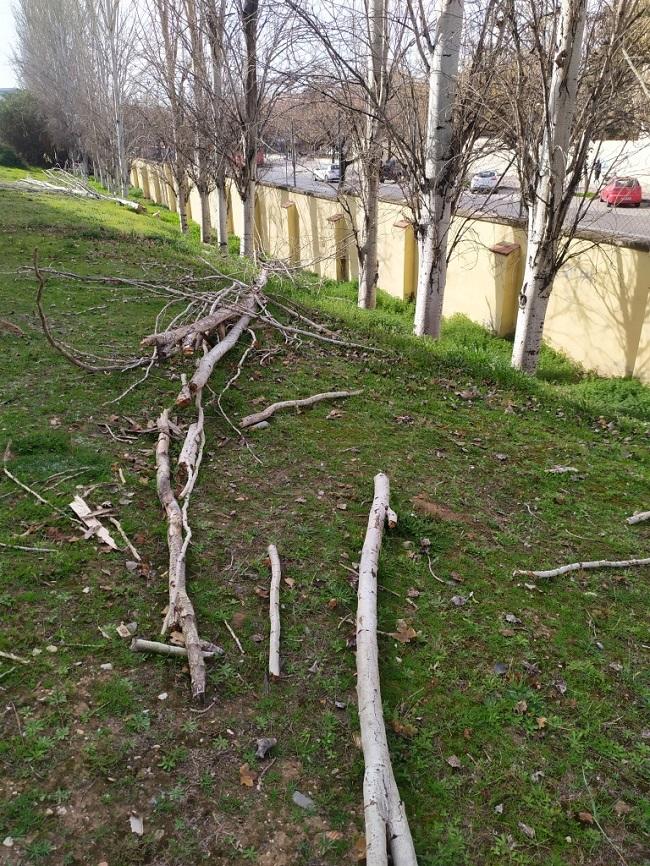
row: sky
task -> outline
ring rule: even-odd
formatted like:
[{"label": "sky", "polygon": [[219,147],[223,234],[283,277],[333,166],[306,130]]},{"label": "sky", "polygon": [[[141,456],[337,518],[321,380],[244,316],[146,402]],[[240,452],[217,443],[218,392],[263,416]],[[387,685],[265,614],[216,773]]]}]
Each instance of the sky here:
[{"label": "sky", "polygon": [[15,38],[14,16],[11,8],[13,0],[0,0],[0,88],[17,87],[17,82],[16,77],[10,63],[10,58],[12,53],[15,48]]}]

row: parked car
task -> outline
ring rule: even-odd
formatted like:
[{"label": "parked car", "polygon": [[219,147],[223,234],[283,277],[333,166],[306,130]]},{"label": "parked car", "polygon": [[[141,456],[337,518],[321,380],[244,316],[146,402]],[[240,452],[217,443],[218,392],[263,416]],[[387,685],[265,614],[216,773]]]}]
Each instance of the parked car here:
[{"label": "parked car", "polygon": [[642,189],[640,183],[636,178],[628,177],[616,177],[600,190],[599,197],[601,202],[605,202],[609,206],[631,205],[638,208],[642,200]]},{"label": "parked car", "polygon": [[497,189],[499,177],[496,171],[492,170],[484,170],[473,175],[470,182],[470,192],[489,192]]},{"label": "parked car", "polygon": [[332,163],[324,167],[320,167],[314,170],[313,177],[314,180],[330,183],[338,183],[341,178],[339,163]]},{"label": "parked car", "polygon": [[380,182],[382,183],[392,181],[396,183],[401,181],[404,175],[404,171],[403,168],[399,162],[392,157],[380,166]]}]

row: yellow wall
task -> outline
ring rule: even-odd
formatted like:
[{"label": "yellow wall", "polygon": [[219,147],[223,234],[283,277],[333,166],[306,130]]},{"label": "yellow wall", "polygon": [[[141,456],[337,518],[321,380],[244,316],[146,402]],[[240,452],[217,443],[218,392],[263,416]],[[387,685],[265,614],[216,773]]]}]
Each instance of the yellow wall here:
[{"label": "yellow wall", "polygon": [[[571,257],[556,276],[546,322],[544,340],[587,368],[607,376],[635,376],[650,384],[650,252],[612,244],[593,245],[593,241],[575,239],[570,246]],[[455,245],[449,264],[443,312],[446,317],[459,312],[504,337],[513,333],[516,319],[517,295],[522,280],[527,238],[523,227],[485,220],[455,218],[450,239]],[[351,226],[358,223],[358,200],[349,196],[343,204],[330,198],[259,184],[256,206],[257,245],[267,254],[326,278],[351,279],[358,277],[358,261]],[[412,298],[417,280],[417,246],[412,228],[400,203],[381,201],[379,209],[379,287],[396,298]],[[231,227],[241,238],[243,223],[243,205],[233,184],[229,192]],[[142,160],[133,165],[142,186],[155,193]],[[199,197],[193,189],[190,199],[195,220],[200,213]]]}]

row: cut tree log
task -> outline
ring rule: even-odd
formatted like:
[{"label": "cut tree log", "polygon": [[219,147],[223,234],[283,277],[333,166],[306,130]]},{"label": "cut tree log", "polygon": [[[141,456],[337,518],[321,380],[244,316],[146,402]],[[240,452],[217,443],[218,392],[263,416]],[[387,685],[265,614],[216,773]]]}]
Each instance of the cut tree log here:
[{"label": "cut tree log", "polygon": [[274,544],[270,544],[267,549],[271,564],[271,577],[269,603],[270,629],[269,646],[269,673],[276,678],[280,678],[280,656],[279,652],[281,627],[280,620],[280,604],[279,599],[281,576],[281,565],[277,549]]},{"label": "cut tree log", "polygon": [[183,512],[171,488],[171,473],[169,452],[171,436],[169,420],[169,411],[165,409],[157,421],[159,434],[156,450],[157,480],[157,491],[167,517],[167,537],[169,553],[169,607],[162,631],[163,635],[175,623],[179,624],[185,639],[193,696],[195,700],[202,703],[205,697],[205,668],[194,608],[186,590],[185,546],[183,535]]},{"label": "cut tree log", "polygon": [[[147,640],[134,638],[131,643],[130,649],[135,652],[143,652],[160,654],[181,657],[187,657],[188,653],[185,647],[178,646]],[[215,647],[210,650],[202,649],[201,651],[204,659],[224,655],[224,650],[220,647]]]},{"label": "cut tree log", "polygon": [[646,511],[644,512],[638,512],[634,514],[626,519],[626,524],[633,525],[650,519],[650,511]]},{"label": "cut tree log", "polygon": [[575,571],[588,570],[592,570],[604,568],[620,568],[641,567],[650,565],[650,558],[642,558],[638,559],[634,559],[615,561],[604,560],[577,562],[552,569],[535,571],[535,570],[518,570],[513,571],[513,576],[527,576],[541,578],[551,578]]},{"label": "cut tree log", "polygon": [[403,802],[396,784],[390,759],[383,715],[379,673],[377,633],[377,577],[380,549],[385,524],[394,525],[396,518],[389,505],[389,478],[381,472],[374,478],[374,497],[370,512],[359,568],[358,599],[356,634],[357,693],[362,746],[365,765],[363,789],[366,838],[366,866],[388,866],[388,843],[394,866],[417,866],[417,860]]},{"label": "cut tree log", "polygon": [[240,423],[240,428],[247,428],[267,420],[279,411],[290,408],[294,408],[298,409],[310,406],[322,401],[342,399],[358,395],[362,393],[362,389],[350,391],[336,391],[319,393],[306,398],[278,402],[270,405],[259,412],[244,417]]}]

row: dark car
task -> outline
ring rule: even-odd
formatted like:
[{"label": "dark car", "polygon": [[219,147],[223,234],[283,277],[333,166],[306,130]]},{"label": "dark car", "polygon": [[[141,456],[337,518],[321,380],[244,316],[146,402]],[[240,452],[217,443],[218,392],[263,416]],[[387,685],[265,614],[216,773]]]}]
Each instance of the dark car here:
[{"label": "dark car", "polygon": [[403,169],[399,162],[393,158],[391,158],[382,164],[380,168],[380,182],[382,183],[391,181],[396,183],[402,180],[404,175]]}]

